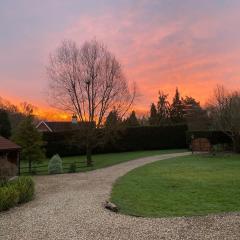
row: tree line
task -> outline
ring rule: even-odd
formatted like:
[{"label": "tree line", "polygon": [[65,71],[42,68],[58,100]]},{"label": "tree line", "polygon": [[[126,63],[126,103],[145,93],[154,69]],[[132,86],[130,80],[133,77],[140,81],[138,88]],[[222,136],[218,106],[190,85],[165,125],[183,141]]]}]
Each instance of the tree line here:
[{"label": "tree line", "polygon": [[128,127],[145,126],[159,126],[168,125],[183,124],[187,124],[190,130],[208,130],[211,122],[207,109],[202,108],[199,101],[191,96],[182,97],[177,87],[171,104],[168,99],[168,94],[164,93],[163,91],[159,91],[158,99],[157,103],[153,103],[151,104],[149,112],[147,116],[137,117],[136,112],[132,111],[125,119],[121,119],[118,115],[117,111],[114,110],[110,112],[106,119],[105,123],[107,126],[112,125],[121,124]]}]

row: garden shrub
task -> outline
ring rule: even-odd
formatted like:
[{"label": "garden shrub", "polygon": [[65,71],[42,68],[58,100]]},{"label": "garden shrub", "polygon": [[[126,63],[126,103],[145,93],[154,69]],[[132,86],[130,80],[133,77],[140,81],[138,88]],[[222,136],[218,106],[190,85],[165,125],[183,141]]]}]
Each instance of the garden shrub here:
[{"label": "garden shrub", "polygon": [[49,174],[58,174],[62,173],[63,169],[62,168],[62,160],[58,154],[54,155],[50,160],[48,166],[48,170]]},{"label": "garden shrub", "polygon": [[71,162],[69,169],[69,173],[75,173],[77,171],[77,167],[75,162],[73,162],[72,164]]},{"label": "garden shrub", "polygon": [[17,204],[19,199],[19,192],[14,185],[10,185],[6,184],[6,185],[0,188],[0,211],[8,210],[9,209]]},{"label": "garden shrub", "polygon": [[23,177],[18,177],[17,179],[10,182],[8,182],[0,187],[0,211],[8,210],[10,208],[18,204],[22,203],[27,202],[33,199],[34,195],[34,183],[31,177],[25,177],[21,176]]},{"label": "garden shrub", "polygon": [[14,184],[19,192],[19,198],[18,203],[22,203],[27,202],[33,199],[35,189],[33,179],[29,177],[19,177]]}]

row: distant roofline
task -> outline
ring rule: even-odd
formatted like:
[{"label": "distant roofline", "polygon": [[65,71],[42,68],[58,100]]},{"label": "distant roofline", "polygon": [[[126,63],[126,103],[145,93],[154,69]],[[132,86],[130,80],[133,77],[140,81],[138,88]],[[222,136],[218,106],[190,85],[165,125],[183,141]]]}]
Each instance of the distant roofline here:
[{"label": "distant roofline", "polygon": [[37,128],[43,123],[48,129],[50,132],[54,132],[53,131],[47,124],[47,122],[43,121],[42,121],[35,127]]}]

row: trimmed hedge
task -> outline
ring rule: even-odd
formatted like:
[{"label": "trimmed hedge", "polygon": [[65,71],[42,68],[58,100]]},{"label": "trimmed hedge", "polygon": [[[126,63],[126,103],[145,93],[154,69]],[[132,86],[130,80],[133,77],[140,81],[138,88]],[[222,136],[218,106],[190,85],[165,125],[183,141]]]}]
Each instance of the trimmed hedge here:
[{"label": "trimmed hedge", "polygon": [[[148,150],[173,149],[187,148],[186,137],[187,125],[171,125],[169,126],[151,126],[129,127],[119,134],[118,138],[113,142],[108,142],[100,147],[94,149],[92,153],[100,153],[123,152],[127,151]],[[47,143],[45,147],[46,149],[46,155],[49,157],[57,153],[62,156],[68,156],[81,155],[85,154],[85,148],[83,142],[74,143],[73,139],[76,132],[61,132],[55,133],[47,132],[43,134],[44,141]],[[81,135],[81,132],[78,133]]]},{"label": "trimmed hedge", "polygon": [[17,179],[10,182],[8,182],[0,187],[0,211],[8,210],[9,209],[19,204],[27,202],[33,199],[35,190],[34,183],[31,177],[22,176],[17,178]]}]

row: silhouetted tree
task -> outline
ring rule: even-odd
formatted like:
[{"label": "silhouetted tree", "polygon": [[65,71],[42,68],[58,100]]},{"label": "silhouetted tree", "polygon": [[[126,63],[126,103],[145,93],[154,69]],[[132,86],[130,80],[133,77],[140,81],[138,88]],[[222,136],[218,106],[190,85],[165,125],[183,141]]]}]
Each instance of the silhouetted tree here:
[{"label": "silhouetted tree", "polygon": [[113,109],[108,115],[105,122],[104,126],[105,127],[101,129],[101,133],[102,131],[104,135],[102,143],[102,146],[107,145],[115,145],[117,140],[122,134],[124,130],[124,126],[122,123],[122,119],[120,118],[116,109]]},{"label": "silhouetted tree", "polygon": [[[0,109],[1,109],[7,112],[11,126],[12,133],[13,132],[14,132],[20,122],[26,117],[27,113],[27,106],[31,106],[32,109],[37,109],[31,105],[25,102],[20,104],[20,107],[15,105],[8,101],[0,97]],[[35,116],[35,121],[37,121],[37,119]]]},{"label": "silhouetted tree", "polygon": [[50,94],[53,106],[69,112],[74,112],[80,121],[90,123],[86,125],[85,138],[87,165],[92,166],[92,150],[96,142],[100,142],[103,140],[98,138],[96,130],[102,128],[104,121],[111,110],[115,108],[121,118],[128,112],[135,98],[135,86],[131,92],[128,82],[123,73],[121,65],[113,54],[102,44],[93,39],[92,41],[86,42],[79,48],[75,42],[69,41],[64,41],[60,47],[51,56],[49,66],[47,70],[50,81]]},{"label": "silhouetted tree", "polygon": [[140,125],[143,126],[148,126],[149,124],[149,118],[148,118],[144,115],[138,119]]},{"label": "silhouetted tree", "polygon": [[235,91],[229,92],[222,86],[217,86],[216,90],[215,88],[214,96],[211,103],[209,105],[209,110],[214,123],[215,128],[222,131],[230,137],[231,137],[233,143],[233,147],[235,152],[240,152],[240,91]]},{"label": "silhouetted tree", "polygon": [[201,103],[195,100],[197,99],[194,99],[194,98],[190,96],[186,96],[185,98],[182,98],[182,104],[185,106],[189,105],[193,107],[200,108],[201,108],[200,104]]},{"label": "silhouetted tree", "polygon": [[174,123],[179,123],[184,122],[184,106],[181,100],[180,95],[178,88],[176,88],[175,96],[174,97],[171,105],[170,112],[171,121]]},{"label": "silhouetted tree", "polygon": [[188,129],[192,131],[201,131],[208,130],[211,124],[210,120],[207,114],[207,111],[200,106],[200,102],[196,101],[193,97],[187,96],[184,98],[182,98],[182,102],[184,107],[184,118],[188,125]]},{"label": "silhouetted tree", "polygon": [[139,123],[135,113],[135,111],[132,111],[130,115],[125,121],[125,125],[129,127],[132,127],[139,126]]},{"label": "silhouetted tree", "polygon": [[0,135],[6,138],[9,138],[11,135],[11,125],[8,114],[6,110],[0,109]]},{"label": "silhouetted tree", "polygon": [[157,125],[158,123],[158,118],[157,111],[156,107],[154,103],[152,103],[151,106],[150,111],[149,124],[152,125]]},{"label": "silhouetted tree", "polygon": [[117,125],[121,123],[121,119],[118,115],[118,113],[115,109],[113,110],[109,113],[107,117],[104,126],[105,124],[105,127],[113,128]]},{"label": "silhouetted tree", "polygon": [[157,105],[157,111],[158,123],[159,125],[169,123],[170,117],[170,105],[167,99],[168,98],[168,94],[163,93],[165,92],[159,91],[159,97]]}]

